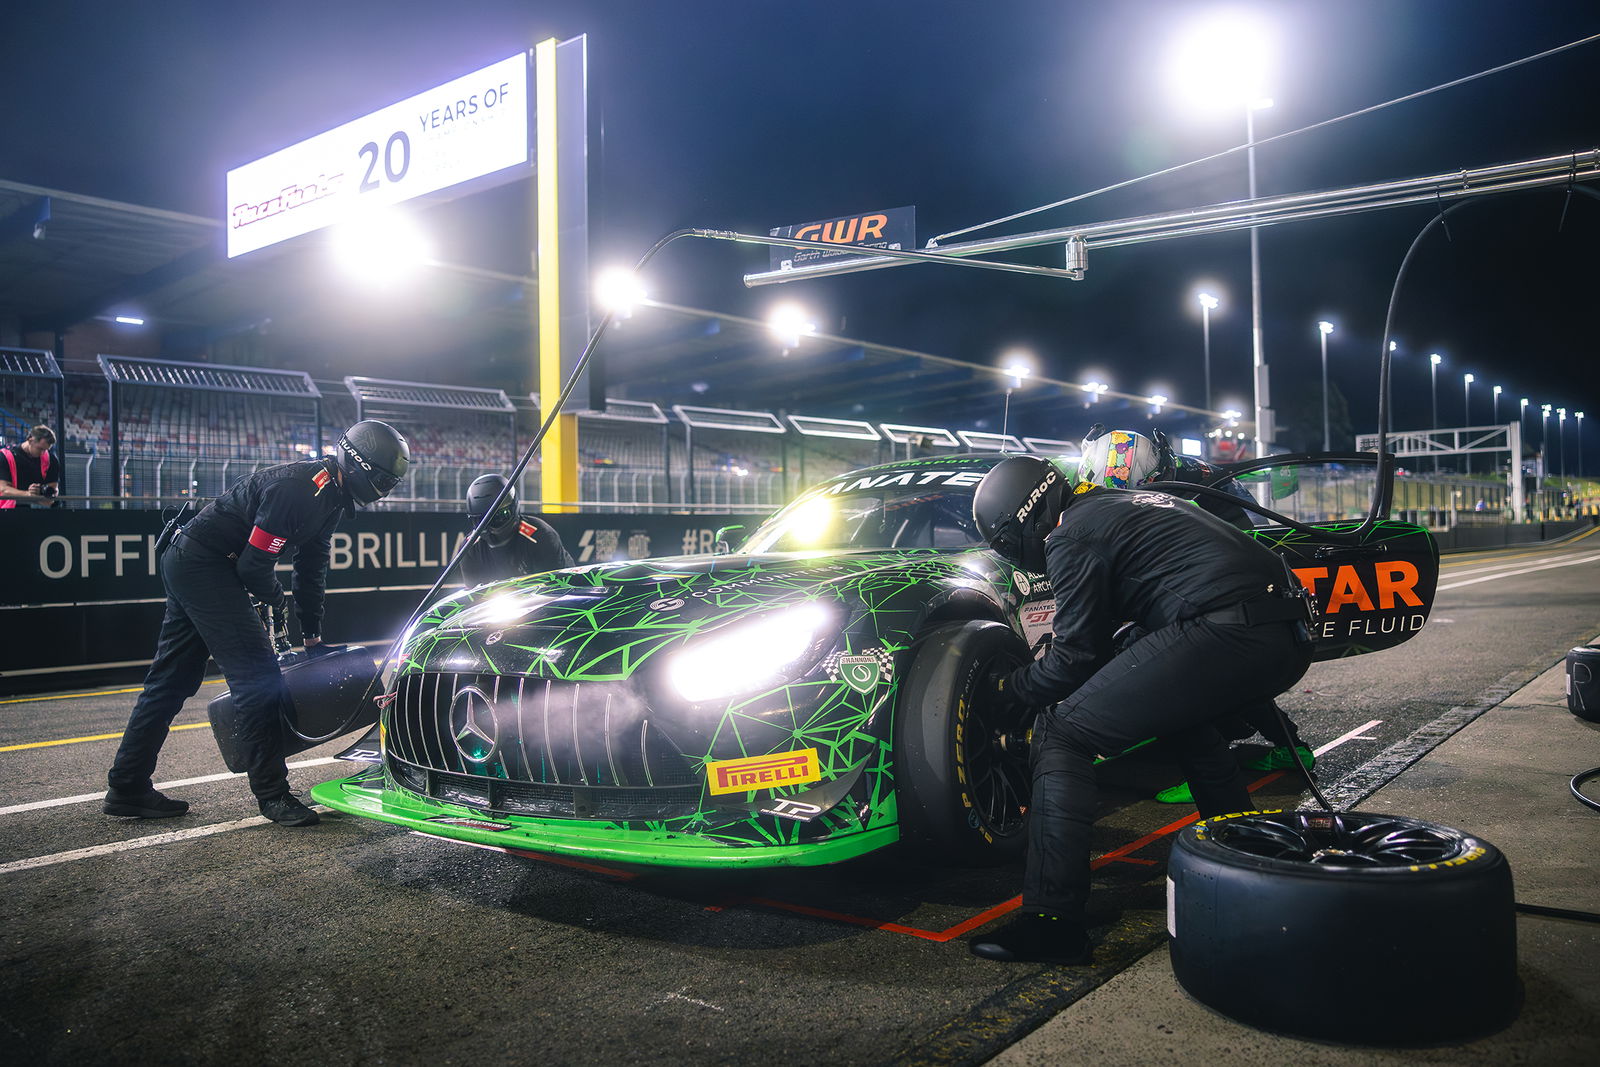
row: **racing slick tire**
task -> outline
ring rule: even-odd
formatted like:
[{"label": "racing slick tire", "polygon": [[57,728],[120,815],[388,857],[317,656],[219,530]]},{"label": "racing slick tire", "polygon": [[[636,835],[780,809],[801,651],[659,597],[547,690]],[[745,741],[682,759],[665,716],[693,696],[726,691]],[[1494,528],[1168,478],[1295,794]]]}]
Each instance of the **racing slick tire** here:
[{"label": "racing slick tire", "polygon": [[1519,1006],[1513,888],[1510,867],[1496,846],[1461,831],[1401,816],[1356,812],[1245,812],[1206,820],[1183,829],[1174,844],[1168,871],[1168,921],[1172,966],[1178,982],[1197,1001],[1225,1015],[1264,1030],[1353,1044],[1435,1043],[1493,1032],[1514,1020]]},{"label": "racing slick tire", "polygon": [[984,709],[973,699],[981,680],[997,661],[1009,666],[1028,662],[1027,645],[1006,625],[989,621],[966,621],[939,626],[917,641],[903,686],[895,723],[897,809],[902,838],[913,850],[947,864],[994,865],[1021,859],[1026,845],[1024,818],[1029,789],[1027,744],[1021,731],[1007,734],[984,722]]}]

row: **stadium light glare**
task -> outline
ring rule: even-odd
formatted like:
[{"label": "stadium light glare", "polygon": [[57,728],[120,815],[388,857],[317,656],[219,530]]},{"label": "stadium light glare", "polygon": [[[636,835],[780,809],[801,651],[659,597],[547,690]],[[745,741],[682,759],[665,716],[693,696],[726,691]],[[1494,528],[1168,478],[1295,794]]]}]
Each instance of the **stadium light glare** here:
[{"label": "stadium light glare", "polygon": [[367,213],[333,229],[330,236],[334,258],[345,272],[362,284],[372,288],[390,287],[414,275],[433,260],[431,242],[409,214],[395,210],[380,210]]},{"label": "stadium light glare", "polygon": [[1236,11],[1224,11],[1203,17],[1180,33],[1171,52],[1167,68],[1170,88],[1184,106],[1197,112],[1234,113],[1240,108],[1259,110],[1274,106],[1266,88],[1274,81],[1276,46],[1264,23]]},{"label": "stadium light glare", "polygon": [[816,333],[817,327],[806,311],[794,304],[781,304],[774,308],[768,318],[769,329],[782,346],[784,355],[798,347],[803,336]]},{"label": "stadium light glare", "polygon": [[145,324],[145,319],[133,316],[119,315],[114,318],[115,323],[137,326],[141,326]]},{"label": "stadium light glare", "polygon": [[612,268],[602,272],[596,279],[594,287],[595,301],[602,310],[609,311],[618,318],[627,318],[647,296],[641,279],[632,271],[625,268]]}]

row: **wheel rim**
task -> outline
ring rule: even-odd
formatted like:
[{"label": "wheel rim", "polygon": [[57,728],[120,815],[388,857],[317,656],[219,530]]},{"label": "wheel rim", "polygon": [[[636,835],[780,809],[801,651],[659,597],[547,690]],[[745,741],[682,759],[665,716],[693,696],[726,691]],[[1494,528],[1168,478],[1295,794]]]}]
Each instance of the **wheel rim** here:
[{"label": "wheel rim", "polygon": [[979,719],[980,729],[968,730],[964,762],[970,776],[974,807],[970,815],[996,837],[1007,837],[1022,832],[1029,790],[1027,744],[1019,734],[999,734],[983,725]]},{"label": "wheel rim", "polygon": [[1469,849],[1462,835],[1450,829],[1400,817],[1360,813],[1287,812],[1233,817],[1210,828],[1210,839],[1219,845],[1255,857],[1333,867],[1384,868],[1432,864],[1459,858]]}]

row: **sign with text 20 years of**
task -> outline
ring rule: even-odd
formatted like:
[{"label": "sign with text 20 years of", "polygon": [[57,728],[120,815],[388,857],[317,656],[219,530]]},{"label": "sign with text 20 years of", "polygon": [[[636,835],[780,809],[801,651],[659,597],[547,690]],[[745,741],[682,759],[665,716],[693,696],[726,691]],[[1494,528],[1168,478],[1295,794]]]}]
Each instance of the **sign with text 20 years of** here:
[{"label": "sign with text 20 years of", "polygon": [[390,205],[529,162],[529,55],[524,52],[345,124],[233,170],[227,173],[227,243],[229,258],[339,222],[358,209]]}]

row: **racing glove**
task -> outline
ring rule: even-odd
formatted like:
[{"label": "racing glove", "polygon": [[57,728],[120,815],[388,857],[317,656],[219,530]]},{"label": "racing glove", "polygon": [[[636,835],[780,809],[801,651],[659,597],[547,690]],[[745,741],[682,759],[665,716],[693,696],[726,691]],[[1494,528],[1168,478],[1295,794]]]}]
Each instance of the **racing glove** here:
[{"label": "racing glove", "polygon": [[1021,702],[1008,688],[1007,681],[1014,668],[1002,662],[997,662],[989,667],[979,684],[976,695],[982,718],[1000,731],[1010,733],[1026,728],[1032,717],[1034,709]]},{"label": "racing glove", "polygon": [[287,607],[285,602],[271,608],[270,616],[271,622],[270,631],[275,653],[281,653],[287,651],[291,646]]}]

